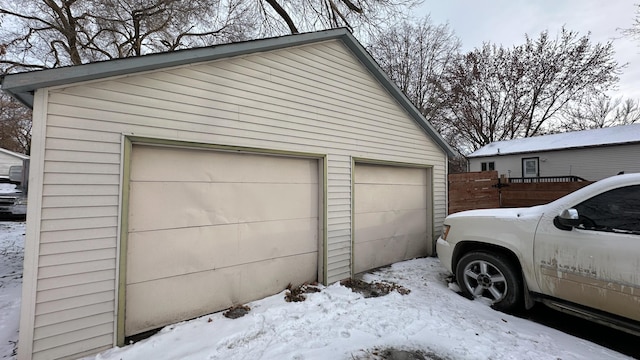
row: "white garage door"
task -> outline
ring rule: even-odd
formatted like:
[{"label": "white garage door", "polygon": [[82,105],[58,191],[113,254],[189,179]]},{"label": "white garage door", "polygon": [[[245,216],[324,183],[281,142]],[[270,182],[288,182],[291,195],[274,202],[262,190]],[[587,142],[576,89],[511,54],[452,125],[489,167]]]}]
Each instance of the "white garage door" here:
[{"label": "white garage door", "polygon": [[430,180],[428,176],[429,169],[357,164],[355,168],[354,191],[355,209],[354,274],[407,259],[428,255],[431,244]]},{"label": "white garage door", "polygon": [[282,291],[289,283],[298,284],[318,279],[318,160],[136,145],[133,149],[131,159],[129,216],[127,249],[125,331],[127,336],[220,310]]}]

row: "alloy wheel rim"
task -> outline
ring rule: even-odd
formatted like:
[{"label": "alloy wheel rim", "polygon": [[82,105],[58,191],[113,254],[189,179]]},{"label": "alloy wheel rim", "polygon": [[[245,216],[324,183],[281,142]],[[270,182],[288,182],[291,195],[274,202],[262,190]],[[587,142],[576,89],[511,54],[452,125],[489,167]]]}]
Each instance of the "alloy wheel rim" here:
[{"label": "alloy wheel rim", "polygon": [[466,265],[463,272],[463,282],[468,291],[475,297],[487,297],[494,303],[501,301],[507,294],[508,288],[505,276],[498,268],[489,262],[482,260],[475,260]]}]

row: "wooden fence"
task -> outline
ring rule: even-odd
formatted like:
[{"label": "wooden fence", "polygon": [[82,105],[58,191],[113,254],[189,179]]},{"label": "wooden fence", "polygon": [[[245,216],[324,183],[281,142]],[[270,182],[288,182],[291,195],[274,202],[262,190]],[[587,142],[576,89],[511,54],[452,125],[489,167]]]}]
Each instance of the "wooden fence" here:
[{"label": "wooden fence", "polygon": [[500,207],[500,197],[498,189],[498,175],[497,171],[486,171],[484,172],[475,172],[451,174],[448,176],[449,196],[448,212],[449,214],[466,210]]},{"label": "wooden fence", "polygon": [[497,171],[486,171],[484,172],[476,172],[453,174],[449,174],[449,201],[448,208],[449,214],[466,210],[490,208],[526,207],[548,203],[593,182],[588,181],[554,182],[510,183],[507,178],[499,178]]},{"label": "wooden fence", "polygon": [[593,182],[587,181],[581,181],[579,182],[531,183],[507,183],[500,190],[501,207],[524,207],[544,204],[553,201]]}]

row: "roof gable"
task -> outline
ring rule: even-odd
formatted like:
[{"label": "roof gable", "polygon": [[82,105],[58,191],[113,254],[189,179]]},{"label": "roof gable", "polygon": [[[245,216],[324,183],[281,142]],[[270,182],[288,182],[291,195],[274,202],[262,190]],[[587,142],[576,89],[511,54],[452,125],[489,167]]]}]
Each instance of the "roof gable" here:
[{"label": "roof gable", "polygon": [[448,156],[455,156],[454,151],[402,92],[387,76],[372,57],[347,29],[341,28],[309,33],[300,34],[199,48],[98,62],[74,66],[7,75],[2,77],[2,90],[14,97],[29,107],[33,107],[33,94],[38,89],[142,72],[195,63],[215,60],[237,56],[303,45],[330,40],[340,40],[371,73],[408,114],[438,145]]},{"label": "roof gable", "polygon": [[633,125],[618,126],[606,128],[578,131],[556,134],[502,141],[493,142],[468,155],[468,158],[484,157],[510,154],[540,152],[576,148],[617,145],[640,142],[640,124],[631,124]]}]

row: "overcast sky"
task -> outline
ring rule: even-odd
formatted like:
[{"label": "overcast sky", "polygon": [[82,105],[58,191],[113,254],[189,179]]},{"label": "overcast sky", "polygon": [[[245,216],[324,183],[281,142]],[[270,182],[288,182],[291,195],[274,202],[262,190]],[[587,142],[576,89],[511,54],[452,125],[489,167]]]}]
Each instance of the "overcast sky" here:
[{"label": "overcast sky", "polygon": [[592,42],[604,42],[613,40],[616,60],[621,64],[628,64],[620,77],[619,89],[614,95],[640,99],[640,41],[622,35],[619,29],[632,27],[637,7],[633,3],[640,3],[640,0],[426,0],[415,15],[421,17],[430,14],[434,23],[448,23],[462,42],[464,52],[480,46],[484,41],[507,46],[525,43],[525,33],[536,39],[543,30],[549,30],[550,35],[556,35],[563,25],[569,30],[576,31],[581,35],[590,32]]}]

